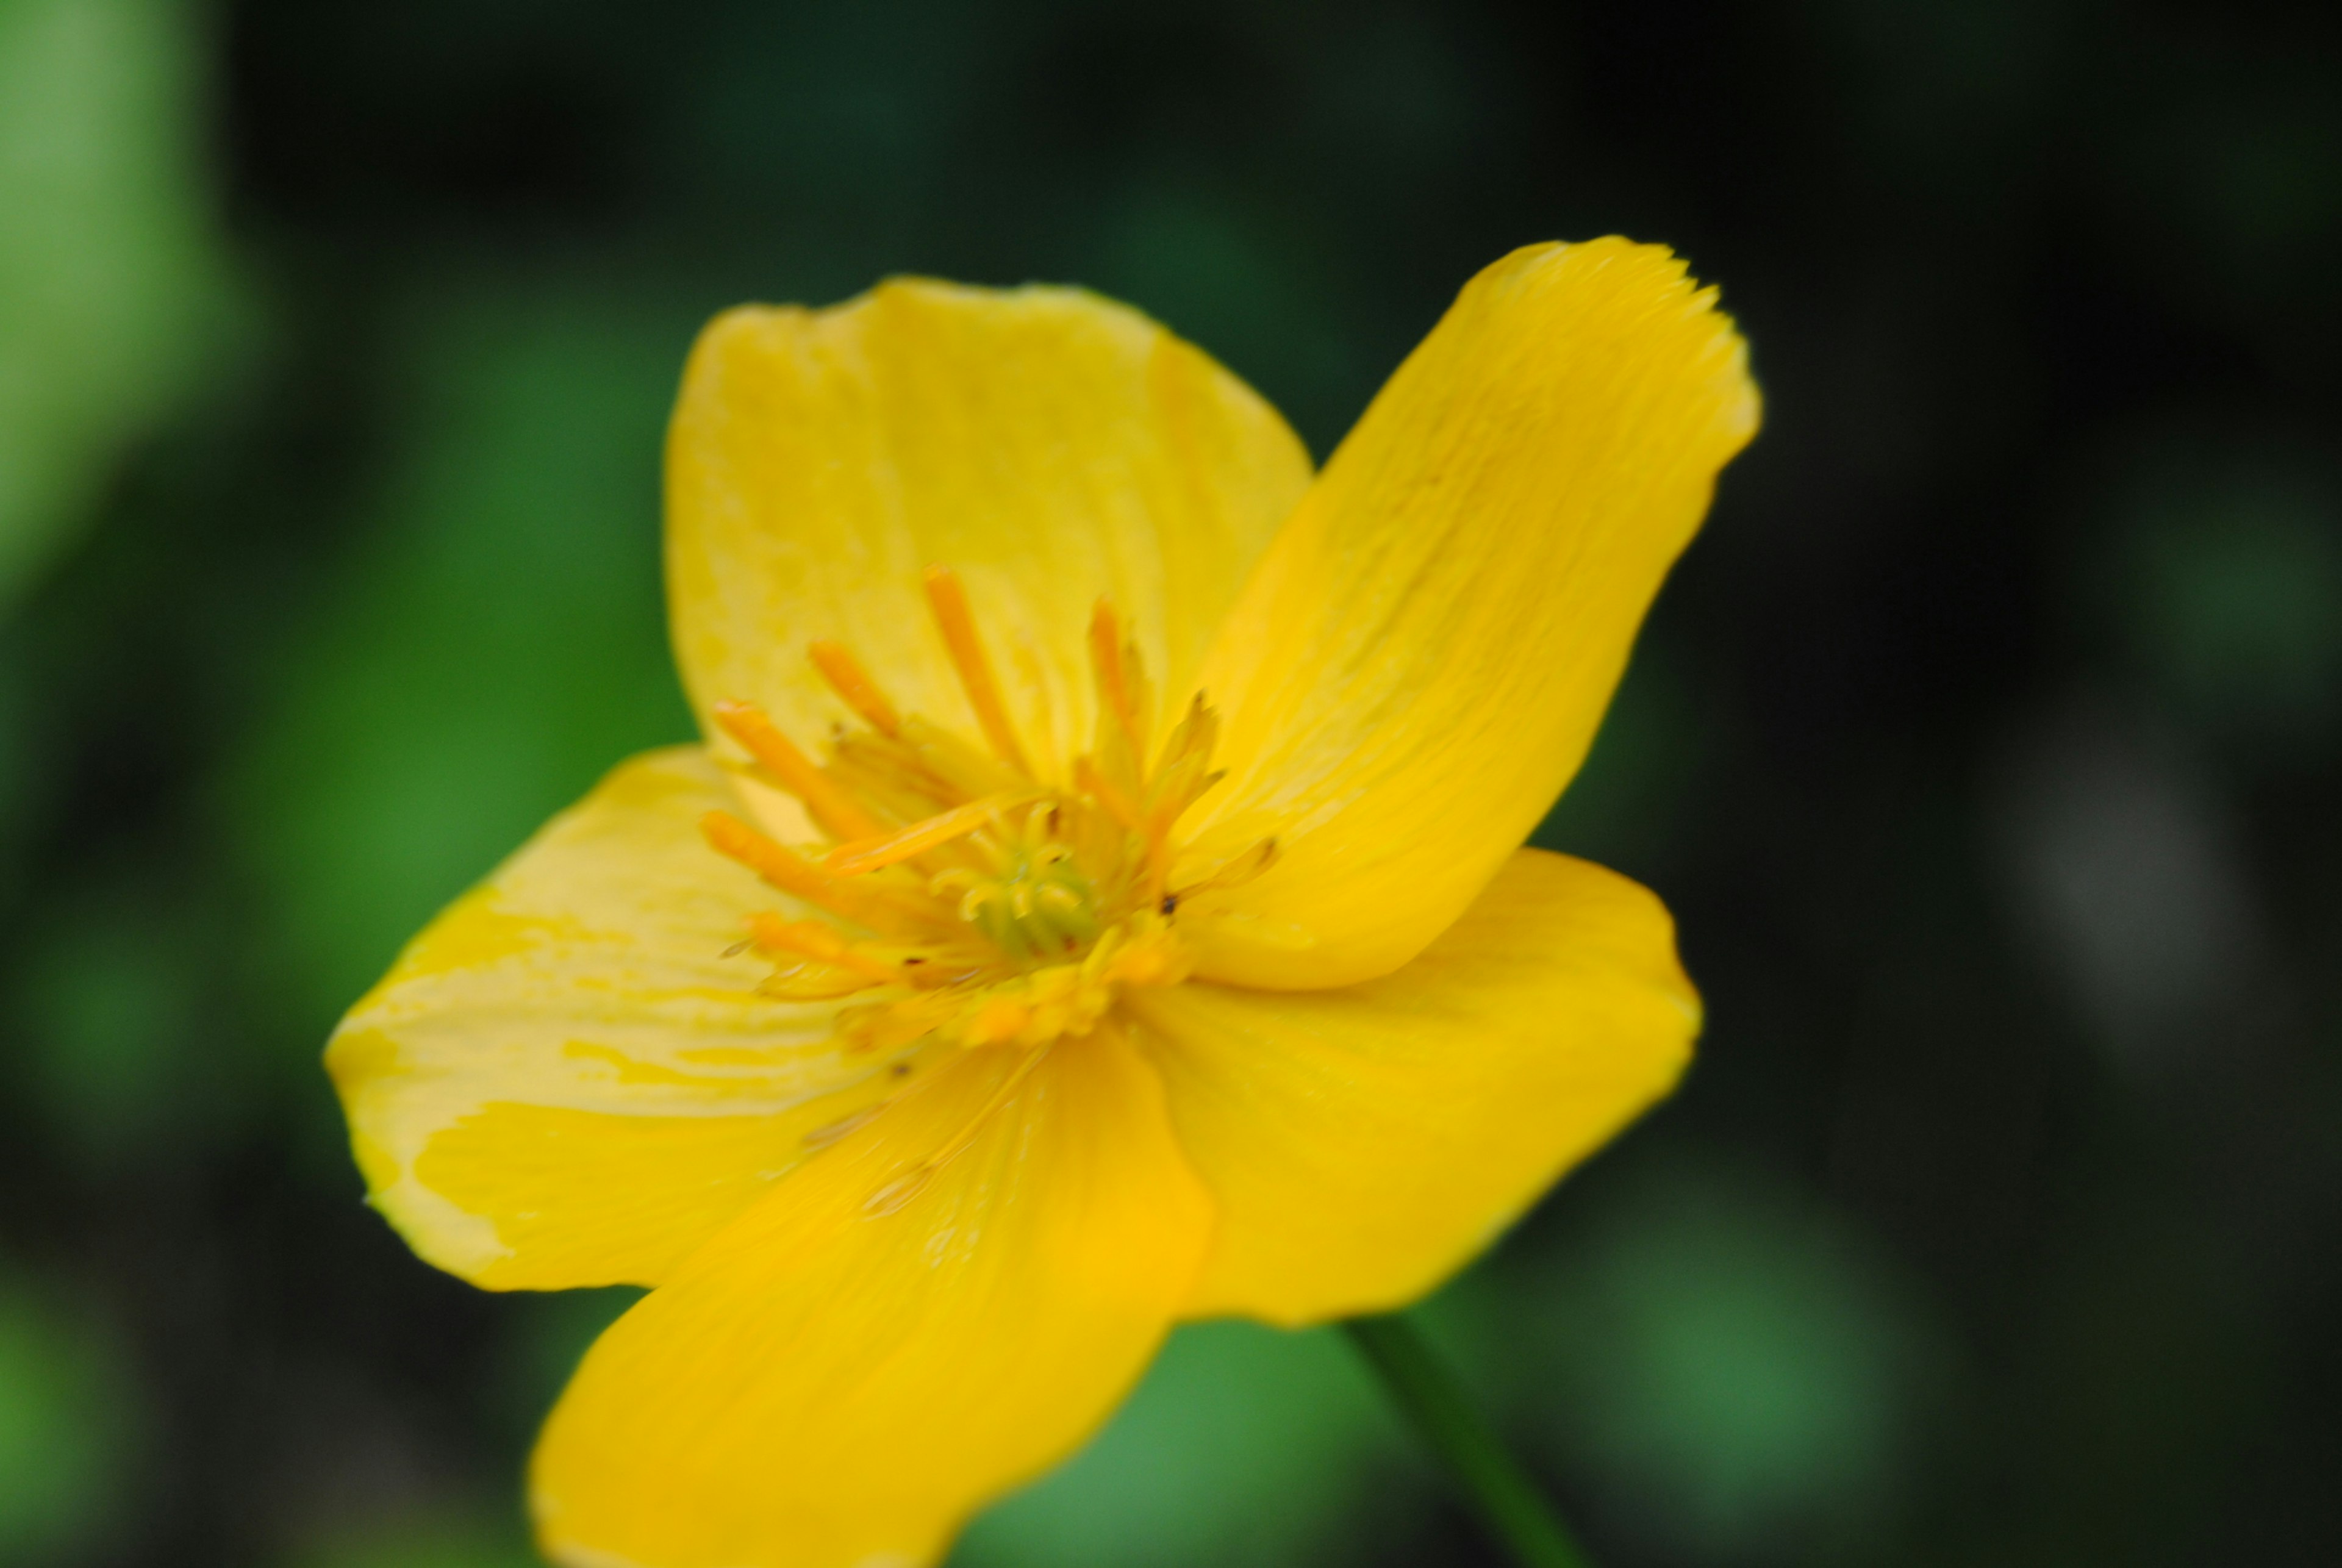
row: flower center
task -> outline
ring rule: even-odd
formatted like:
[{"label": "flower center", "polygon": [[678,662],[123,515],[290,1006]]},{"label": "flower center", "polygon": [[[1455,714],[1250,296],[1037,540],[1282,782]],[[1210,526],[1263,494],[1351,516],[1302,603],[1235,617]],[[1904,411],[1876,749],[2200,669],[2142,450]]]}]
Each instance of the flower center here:
[{"label": "flower center", "polygon": [[730,813],[709,813],[702,826],[711,844],[824,916],[806,921],[770,912],[753,916],[742,952],[756,949],[776,965],[758,989],[776,998],[838,1001],[837,1031],[851,1050],[893,1054],[938,1041],[962,1047],[1011,1046],[1033,1054],[1097,1027],[1123,987],[1177,984],[1189,971],[1176,929],[1178,903],[1187,893],[1248,881],[1275,858],[1268,840],[1200,883],[1169,887],[1177,821],[1222,775],[1209,769],[1218,719],[1200,694],[1156,744],[1150,694],[1138,655],[1109,604],[1098,603],[1088,633],[1100,715],[1094,744],[1067,769],[1071,787],[1040,782],[1014,728],[957,576],[935,567],[925,575],[926,598],[986,743],[981,746],[894,706],[860,663],[836,643],[815,642],[809,654],[818,672],[863,723],[837,729],[816,762],[748,702],[719,703],[716,721],[748,754],[741,771],[800,800],[826,843],[785,846]]}]

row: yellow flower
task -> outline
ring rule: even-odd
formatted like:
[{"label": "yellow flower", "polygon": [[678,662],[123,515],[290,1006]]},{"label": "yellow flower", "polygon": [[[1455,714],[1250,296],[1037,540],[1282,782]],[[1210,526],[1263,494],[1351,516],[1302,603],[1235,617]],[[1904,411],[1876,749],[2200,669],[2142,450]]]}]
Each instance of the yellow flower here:
[{"label": "yellow flower", "polygon": [[426,930],[340,1026],[328,1053],[375,1202],[425,1259],[488,1288],[656,1287],[594,1346],[546,1425],[531,1473],[540,1538],[560,1562],[600,1568],[773,1568],[932,1561],[972,1508],[1061,1457],[1101,1421],[1176,1321],[1230,1313],[1296,1325],[1402,1304],[1434,1286],[1677,1077],[1700,1017],[1658,901],[1594,864],[1517,846],[1581,762],[1651,597],[1758,416],[1740,339],[1666,251],[1610,240],[1521,249],[1479,275],[1317,474],[1276,413],[1199,352],[1129,310],[1076,291],[895,282],[836,310],[742,308],[711,325],[690,359],[668,443],[668,574],[677,655],[707,742],[632,759]]}]

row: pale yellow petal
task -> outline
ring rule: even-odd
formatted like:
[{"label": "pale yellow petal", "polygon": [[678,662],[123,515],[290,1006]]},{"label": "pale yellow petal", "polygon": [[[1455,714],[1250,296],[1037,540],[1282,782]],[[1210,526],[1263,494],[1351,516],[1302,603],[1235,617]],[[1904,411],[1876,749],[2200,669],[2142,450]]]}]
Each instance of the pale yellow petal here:
[{"label": "pale yellow petal", "polygon": [[1246,1314],[1292,1325],[1393,1307],[1422,1295],[1481,1249],[1557,1178],[1672,1086],[1687,1061],[1701,1010],[1675,958],[1671,921],[1657,899],[1637,884],[1586,862],[1527,849],[1516,852],[1465,914],[1406,967],[1351,988],[1309,993],[1249,992],[1202,983],[1130,997],[1136,1034],[1164,1073],[1176,1132],[1220,1209],[1216,1242],[1186,1315]]},{"label": "pale yellow petal", "polygon": [[742,307],[711,323],[691,357],[669,437],[667,494],[670,597],[678,655],[698,712],[726,697],[758,703],[806,744],[848,713],[806,658],[812,641],[835,641],[857,656],[896,707],[976,737],[978,727],[920,590],[923,569],[938,564],[960,574],[1025,750],[1044,775],[1060,783],[1072,754],[1089,744],[1095,704],[1083,638],[1096,598],[1110,597],[1158,681],[1190,679],[1213,629],[1310,479],[1307,455],[1274,410],[1202,353],[1130,309],[1078,291],[1038,286],[1004,292],[904,279],[833,310]]},{"label": "pale yellow petal", "polygon": [[425,931],[339,1027],[326,1054],[374,1202],[426,1260],[495,1289],[656,1282],[806,1154],[806,1134],[839,1120],[886,1089],[872,1062],[844,1054],[828,1039],[834,1006],[778,1003],[754,994],[771,965],[754,955],[726,957],[750,912],[786,902],[706,845],[696,824],[702,812],[736,804],[701,749],[689,747],[646,754],[622,766]]},{"label": "pale yellow petal", "polygon": [[630,1312],[594,1348],[546,1426],[531,1473],[540,1539],[555,1561],[583,1568],[831,1568],[933,1562],[970,1510],[1064,1454],[1103,1418],[1147,1362],[1191,1283],[1210,1231],[1210,1205],[1170,1134],[1156,1075],[1119,1034],[1107,1031],[1056,1047],[959,1154],[897,1207],[873,1195],[900,1192],[903,1174],[976,1116],[1012,1066],[1009,1053],[971,1053],[788,1180]]},{"label": "pale yellow petal", "polygon": [[1666,251],[1614,239],[1518,251],[1481,274],[1383,390],[1275,544],[1212,647],[1199,681],[1226,714],[1223,753],[1232,775],[1195,814],[1194,873],[1274,835],[1282,857],[1265,876],[1189,909],[1184,920],[1206,976],[1278,988],[1341,985],[1396,969],[1456,918],[1550,804],[1584,757],[1659,581],[1701,522],[1717,470],[1754,433],[1758,412],[1739,336]]}]

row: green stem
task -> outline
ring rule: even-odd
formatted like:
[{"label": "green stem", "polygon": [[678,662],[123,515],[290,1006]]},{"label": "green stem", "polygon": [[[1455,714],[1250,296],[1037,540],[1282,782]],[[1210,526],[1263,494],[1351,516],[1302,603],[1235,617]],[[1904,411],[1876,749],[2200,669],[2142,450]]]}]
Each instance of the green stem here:
[{"label": "green stem", "polygon": [[1476,1512],[1522,1568],[1591,1568],[1588,1561],[1521,1464],[1482,1415],[1455,1372],[1404,1316],[1395,1314],[1349,1319],[1342,1324],[1401,1411],[1462,1484]]}]

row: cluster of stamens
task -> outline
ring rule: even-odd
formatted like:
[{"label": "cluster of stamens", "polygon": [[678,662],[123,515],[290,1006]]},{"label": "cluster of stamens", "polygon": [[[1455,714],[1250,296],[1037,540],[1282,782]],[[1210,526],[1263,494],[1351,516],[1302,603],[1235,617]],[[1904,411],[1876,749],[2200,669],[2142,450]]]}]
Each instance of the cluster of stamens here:
[{"label": "cluster of stamens", "polygon": [[836,1032],[850,1051],[899,1056],[926,1043],[1023,1048],[1010,1087],[1053,1043],[1091,1032],[1124,987],[1176,984],[1188,971],[1175,924],[1182,897],[1256,876],[1276,854],[1269,840],[1186,887],[1172,887],[1175,824],[1222,775],[1210,770],[1217,718],[1199,694],[1156,747],[1148,683],[1111,606],[1100,601],[1088,631],[1100,717],[1093,748],[1074,762],[1068,784],[1042,783],[1016,733],[956,575],[936,567],[926,574],[926,598],[986,743],[980,747],[893,704],[851,654],[835,643],[813,643],[811,661],[864,727],[837,726],[816,763],[748,702],[720,703],[715,718],[746,754],[746,774],[797,799],[826,844],[786,846],[730,813],[709,813],[702,826],[714,847],[828,918],[756,914],[738,952],[757,951],[776,965],[758,989],[775,998],[837,1002]]}]

